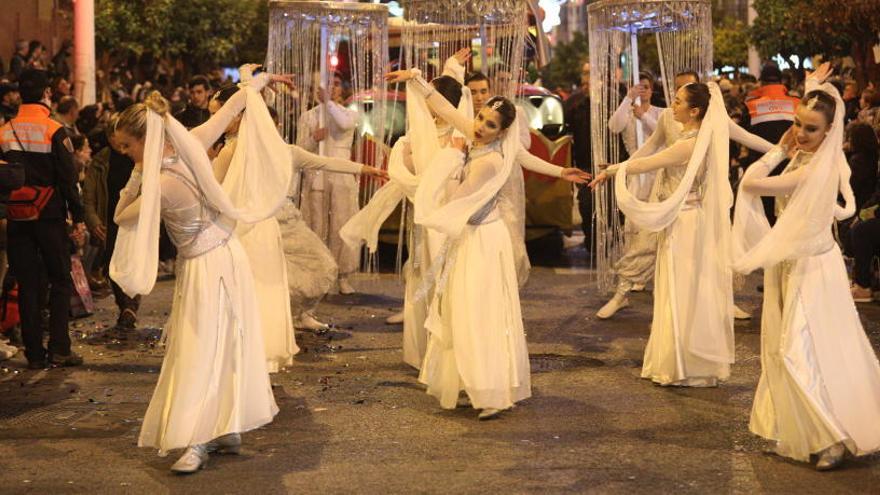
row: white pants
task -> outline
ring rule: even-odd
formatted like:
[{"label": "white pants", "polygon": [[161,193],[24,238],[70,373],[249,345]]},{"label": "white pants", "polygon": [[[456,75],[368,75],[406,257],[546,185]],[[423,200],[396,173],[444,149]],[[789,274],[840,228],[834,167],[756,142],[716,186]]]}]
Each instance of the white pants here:
[{"label": "white pants", "polygon": [[303,193],[301,207],[304,220],[309,227],[329,248],[337,262],[340,277],[345,277],[357,271],[359,263],[359,249],[347,246],[339,236],[339,230],[358,210],[358,183],[354,176],[347,174],[330,174],[318,171],[305,171],[304,176]]}]

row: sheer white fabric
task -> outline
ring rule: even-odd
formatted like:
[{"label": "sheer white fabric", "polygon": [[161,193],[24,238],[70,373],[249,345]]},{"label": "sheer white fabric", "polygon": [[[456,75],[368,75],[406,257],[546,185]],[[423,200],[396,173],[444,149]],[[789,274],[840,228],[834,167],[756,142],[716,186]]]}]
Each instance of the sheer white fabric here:
[{"label": "sheer white fabric", "polygon": [[[261,317],[268,370],[273,373],[293,364],[293,356],[300,352],[295,340],[293,317],[311,310],[330,289],[337,276],[336,264],[331,254],[318,237],[307,228],[295,206],[288,201],[276,216],[251,225],[249,229],[239,233],[240,240],[250,260]],[[361,165],[344,159],[324,157],[310,153],[295,145],[289,145],[290,165],[294,174],[300,169],[320,170],[352,174],[360,173]],[[237,149],[238,138],[227,135],[226,145],[214,161],[215,170],[219,173],[227,167],[225,163]]]},{"label": "sheer white fabric", "polygon": [[[628,292],[635,284],[646,285],[653,275],[655,265],[657,246],[657,233],[637,228],[632,222],[627,221],[625,225],[625,248],[624,253],[614,266],[615,273],[618,277],[618,293]],[[672,110],[667,108],[660,113],[656,129],[647,140],[629,159],[634,160],[647,157],[672,146],[681,138],[682,124],[674,120]],[[637,198],[649,201],[656,200],[657,188],[656,172],[636,175],[629,175],[627,179],[630,190]],[[730,139],[758,152],[767,152],[773,147],[772,143],[748,132],[728,118]],[[617,166],[609,168],[609,174],[617,170]]]},{"label": "sheer white fabric", "polygon": [[[363,241],[372,252],[376,250],[380,226],[402,201],[414,201],[416,190],[423,174],[440,149],[448,145],[454,133],[449,123],[435,121],[423,99],[418,97],[417,88],[407,83],[407,134],[396,142],[390,154],[388,169],[391,180],[376,192],[368,204],[341,229],[340,235],[349,245],[358,246]],[[424,325],[430,296],[418,293],[423,285],[423,277],[431,270],[431,261],[438,251],[444,237],[437,232],[419,225],[404,226],[409,232],[408,252],[409,258],[404,266],[405,288],[404,302],[403,351],[403,361],[417,369],[421,367],[427,344],[427,332]],[[469,90],[463,86],[461,99],[455,111],[462,114],[464,120],[472,121],[472,106]]]},{"label": "sheer white fabric", "polygon": [[[621,210],[640,228],[655,232],[664,231],[659,244],[652,337],[667,334],[673,335],[674,347],[653,348],[656,353],[666,355],[673,352],[679,355],[691,354],[697,358],[718,364],[716,378],[725,379],[734,357],[733,332],[733,300],[730,264],[730,227],[729,212],[733,198],[728,179],[728,119],[718,87],[714,83],[710,85],[710,105],[696,138],[684,138],[668,148],[648,158],[637,158],[620,164],[615,183],[615,193]],[[663,177],[658,185],[660,202],[644,202],[633,196],[626,186],[627,172],[643,173],[661,169]],[[682,367],[680,358],[675,368],[678,379],[695,376]],[[689,244],[687,251],[689,259],[675,260]],[[643,373],[648,371],[649,357],[646,350],[646,366]],[[690,300],[683,292],[690,293],[694,298]],[[648,351],[653,350],[650,340]]]},{"label": "sheer white fabric", "polygon": [[[247,191],[255,191],[251,184],[240,184],[234,197],[247,203],[238,208],[213,176],[206,150],[247,103],[241,130],[251,133],[255,156],[259,161],[248,164],[258,171],[266,168],[264,176],[248,174],[249,180],[264,177],[275,180],[286,175],[272,169],[279,161],[268,156],[280,139],[272,124],[275,140],[271,136],[254,136],[269,117],[262,100],[253,88],[244,89],[192,136],[172,117],[161,118],[149,110],[142,185],[140,174],[133,173],[115,213],[121,229],[111,273],[129,294],[149,292],[155,279],[159,215],[169,220],[169,229],[176,232],[172,237],[187,255],[179,260],[173,308],[166,325],[167,348],[158,382],[145,415],[138,445],[156,447],[163,456],[168,450],[205,443],[219,436],[253,429],[270,422],[278,411],[268,378],[259,310],[252,271],[246,254],[232,231],[231,218],[257,222],[281,205],[273,195],[274,186],[260,190],[261,198],[247,198]],[[163,160],[165,132],[178,156]],[[188,248],[190,241],[213,248],[206,250]]]},{"label": "sheer white fabric", "polygon": [[[778,454],[808,462],[810,455],[842,442],[852,454],[861,455],[880,450],[880,365],[863,329],[849,290],[849,281],[840,251],[831,235],[834,218],[844,218],[854,210],[853,196],[849,186],[849,171],[842,154],[844,104],[833,86],[826,84],[818,88],[835,98],[837,106],[831,129],[815,154],[798,152],[779,177],[766,177],[786,155],[777,148],[751,166],[741,181],[734,222],[736,269],[745,271],[764,266],[764,297],[761,325],[761,351],[762,371],[752,410],[750,428],[755,434],[776,441]],[[776,196],[781,211],[774,227],[770,229],[758,195]],[[846,200],[846,207],[837,206],[838,192]],[[815,81],[808,79],[807,91],[815,89]]]},{"label": "sheer white fabric", "polygon": [[[741,199],[737,203],[737,212],[734,228],[735,269],[739,272],[748,273],[759,267],[773,266],[783,260],[818,254],[827,251],[833,240],[829,227],[834,218],[841,220],[852,216],[855,212],[854,196],[849,182],[850,170],[842,150],[843,130],[833,127],[814,155],[813,161],[821,166],[807,167],[805,175],[789,201],[789,211],[799,211],[796,215],[782,215],[772,230],[760,207],[760,197],[749,193],[748,189],[740,188]],[[764,173],[766,167],[750,167],[743,178],[744,183]],[[836,90],[829,89],[829,83],[818,88],[829,94],[836,94]],[[836,201],[838,192],[842,195],[846,206],[840,207]],[[842,102],[836,111],[842,111]],[[814,82],[811,78],[811,89]]]},{"label": "sheer white fabric", "polygon": [[[284,150],[287,146],[277,131],[259,92],[268,80],[265,76],[256,78],[230,99],[215,116],[190,134],[176,119],[168,114],[164,119],[148,109],[142,182],[137,222],[123,222],[120,226],[110,270],[111,276],[128,295],[148,294],[154,286],[158,264],[158,238],[162,192],[159,177],[165,146],[166,135],[182,163],[186,164],[209,204],[225,216],[247,223],[257,222],[272,215],[283,205],[291,175]],[[249,151],[250,165],[230,172],[234,178],[225,192],[214,176],[210,161],[205,150],[216,141],[243,106],[244,110],[240,133],[243,147]],[[116,213],[121,213],[126,204],[121,201]]]},{"label": "sheer white fabric", "polygon": [[[518,151],[521,147],[514,122],[500,147],[491,150],[472,149],[460,186],[448,188],[448,180],[461,170],[463,155],[455,149],[442,150],[423,177],[416,194],[416,223],[441,231],[448,236],[443,258],[438,267],[427,323],[428,344],[419,379],[426,384],[428,393],[438,398],[442,408],[454,408],[460,391],[467,393],[474,408],[506,409],[531,394],[528,357],[521,317],[511,237],[504,222],[500,221],[496,200],[503,195],[503,186],[508,180]],[[474,159],[477,150],[482,154]]]},{"label": "sheer white fabric", "polygon": [[[511,170],[511,175],[505,186],[503,197],[499,202],[499,211],[512,237],[515,262],[517,270],[517,276],[520,287],[524,286],[528,280],[531,266],[527,253],[525,243],[525,217],[526,211],[524,178],[520,170],[515,167]],[[517,153],[517,163],[527,170],[543,175],[560,178],[563,168],[547,162],[531,154],[528,150],[531,144],[531,136],[529,126],[523,109],[517,105],[517,124],[516,131],[522,147]],[[446,61],[444,68],[444,74],[456,78],[460,83],[464,84],[464,69],[453,56]],[[461,120],[451,122],[459,132],[467,136],[466,130],[472,126],[472,114],[467,121]]]}]

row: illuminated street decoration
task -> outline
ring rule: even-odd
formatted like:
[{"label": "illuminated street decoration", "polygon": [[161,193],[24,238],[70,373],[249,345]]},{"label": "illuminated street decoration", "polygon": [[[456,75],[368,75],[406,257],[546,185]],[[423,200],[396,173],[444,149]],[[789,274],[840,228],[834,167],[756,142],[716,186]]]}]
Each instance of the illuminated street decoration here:
[{"label": "illuminated street decoration", "polygon": [[[638,84],[639,65],[638,36],[654,34],[658,49],[660,78],[667,103],[672,101],[675,74],[687,70],[695,71],[704,79],[712,72],[712,29],[710,0],[605,0],[588,5],[588,23],[591,71],[590,84],[593,173],[598,174],[597,165],[618,162],[622,159],[620,139],[611,134],[607,124],[622,98],[621,85]],[[612,269],[623,248],[623,235],[622,226],[612,188],[605,187],[594,190],[594,212],[593,227],[598,285],[601,290],[611,290],[614,286],[614,275]],[[640,121],[636,129],[640,146],[644,139]]]}]

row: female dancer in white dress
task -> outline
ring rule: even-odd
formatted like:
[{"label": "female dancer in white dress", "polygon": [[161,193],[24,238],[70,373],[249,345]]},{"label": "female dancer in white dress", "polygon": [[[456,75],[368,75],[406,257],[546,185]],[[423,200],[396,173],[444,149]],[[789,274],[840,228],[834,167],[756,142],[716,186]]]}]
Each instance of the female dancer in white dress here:
[{"label": "female dancer in white dress", "polygon": [[[675,119],[683,124],[682,136],[676,143],[653,156],[635,159],[610,167],[596,178],[590,186],[595,187],[616,172],[615,193],[621,210],[640,228],[650,231],[660,231],[655,276],[654,311],[650,337],[645,352],[642,376],[662,385],[693,386],[716,386],[719,380],[727,380],[734,357],[733,334],[733,291],[729,256],[731,190],[728,180],[728,119],[717,84],[687,84],[677,91],[672,110]],[[659,202],[643,202],[634,197],[626,185],[627,174],[647,173],[658,170]]]},{"label": "female dancer in white dress", "polygon": [[[406,135],[400,138],[392,148],[388,162],[388,171],[391,180],[376,192],[368,203],[340,229],[340,236],[348,245],[360,247],[363,242],[372,253],[377,250],[379,230],[386,219],[403,200],[414,210],[415,195],[421,176],[428,167],[438,151],[451,144],[454,127],[439,117],[429,117],[432,125],[410,125]],[[427,333],[424,326],[430,294],[416,295],[424,285],[423,280],[430,270],[430,262],[437,253],[443,241],[443,235],[435,230],[419,225],[410,225],[412,214],[406,218],[408,258],[403,268],[405,284],[404,308],[399,317],[390,319],[391,324],[402,319],[403,327],[403,361],[419,370],[427,344]],[[462,114],[468,121],[472,115],[469,92],[451,77],[442,76],[430,81],[433,88]],[[407,115],[419,111],[413,107],[417,104],[418,94],[407,89]]]},{"label": "female dancer in white dress", "polygon": [[[843,258],[831,232],[834,219],[843,220],[855,213],[855,202],[849,179],[850,171],[842,150],[845,106],[832,84],[818,85],[829,73],[827,64],[806,80],[807,93],[798,107],[793,127],[782,139],[780,146],[749,167],[740,185],[734,221],[734,270],[745,273],[764,268],[764,294],[761,327],[761,355],[762,371],[751,415],[750,428],[755,434],[776,442],[776,453],[807,463],[812,455],[818,455],[816,469],[825,470],[839,466],[847,451],[859,456],[880,450],[880,366],[862,327],[851,293]],[[779,212],[776,224],[771,229],[762,207],[761,196],[775,196]],[[787,156],[786,150],[795,154],[780,177],[768,177],[769,172]],[[838,193],[844,198],[846,207],[837,206]]]},{"label": "female dancer in white dress", "polygon": [[[233,97],[208,122],[189,132],[168,113],[168,103],[156,91],[144,103],[132,106],[120,115],[115,134],[121,150],[137,163],[131,178],[122,193],[114,218],[120,228],[110,274],[129,295],[150,293],[155,282],[158,258],[158,233],[160,217],[177,247],[179,261],[172,310],[166,326],[167,348],[158,382],[143,422],[138,445],[156,447],[162,456],[172,449],[189,447],[171,469],[180,473],[194,472],[206,464],[209,450],[238,451],[241,433],[269,423],[278,411],[269,382],[253,278],[247,256],[234,233],[236,220],[252,223],[272,216],[285,200],[291,172],[287,147],[275,129],[259,91],[270,79],[290,83],[289,78],[265,74],[254,79],[246,89]],[[248,144],[248,180],[242,182],[234,198],[226,194],[214,177],[206,151],[244,108],[245,114],[240,139]]]},{"label": "female dancer in white dress", "polygon": [[[313,319],[308,313],[311,308],[304,308],[303,291],[295,291],[292,298],[289,281],[296,282],[294,287],[320,285],[320,280],[301,280],[302,276],[320,279],[326,275],[331,275],[330,284],[336,281],[335,262],[323,242],[307,228],[293,205],[289,200],[276,217],[238,228],[240,242],[248,255],[254,279],[260,311],[268,370],[271,374],[293,363],[293,357],[299,350],[295,340],[294,324]],[[240,181],[247,159],[243,148],[238,147],[238,130],[242,120],[239,116],[230,124],[225,133],[225,143],[213,162],[215,177],[229,189]],[[365,173],[385,178],[385,172],[340,158],[324,157],[310,153],[295,145],[290,145],[290,163],[293,175],[301,168],[353,174]],[[231,97],[240,90],[236,85],[218,92],[208,106],[213,114]],[[318,243],[309,249],[302,250],[308,258],[302,259],[297,250],[287,254],[285,247],[292,246],[299,247],[310,241]],[[307,254],[317,251],[326,251],[328,257],[317,260]],[[280,221],[284,221],[288,234],[286,240],[282,235]],[[246,82],[251,77],[246,73],[241,79]],[[318,295],[323,296],[330,286]],[[295,181],[291,181],[291,188],[295,187]],[[295,228],[300,224],[305,230]],[[292,306],[298,311],[292,313]]]},{"label": "female dancer in white dress", "polygon": [[[428,119],[433,120],[435,126],[411,125],[406,136],[396,143],[389,158],[389,171],[391,182],[378,191],[371,201],[341,229],[340,234],[347,243],[359,246],[363,241],[372,252],[376,249],[379,229],[382,223],[404,197],[413,202],[421,177],[439,150],[450,145],[455,128],[440,115],[431,115]],[[425,320],[431,295],[429,291],[423,290],[423,279],[431,270],[431,262],[445,238],[436,230],[414,224],[410,241],[410,257],[404,269],[406,284],[403,314],[403,360],[416,369],[421,368],[428,342]],[[518,279],[521,285],[526,281],[530,267],[524,245],[525,205],[522,175],[517,168],[513,168],[505,190],[501,213],[509,231],[521,231],[521,235],[513,236],[514,250]],[[444,75],[431,81],[434,90],[445,97],[450,104],[457,107],[458,121],[470,123],[474,116],[469,90],[461,84],[464,77],[463,63],[470,55],[470,49],[463,49],[446,61]],[[589,175],[575,168],[564,168],[547,162],[533,155],[521,147],[516,153],[516,162],[524,168],[537,173],[573,182],[586,183]],[[412,87],[407,86],[407,114],[410,122],[425,120],[412,117],[427,111],[423,103],[417,107],[418,95]]]},{"label": "female dancer in white dress", "polygon": [[[624,252],[615,264],[614,269],[617,280],[617,287],[614,295],[596,314],[601,319],[608,319],[621,309],[629,306],[628,294],[631,290],[642,289],[653,277],[656,266],[655,262],[657,253],[657,233],[638,230],[628,223],[624,227]],[[682,124],[675,119],[671,108],[665,108],[660,114],[653,132],[643,145],[630,156],[630,160],[649,156],[675,144],[681,138]],[[755,135],[751,134],[728,118],[730,139],[763,154],[772,149],[773,144]],[[655,178],[648,174],[630,177],[630,189],[641,198],[650,200]],[[685,84],[701,82],[697,73],[690,71],[685,71],[675,75],[674,82],[676,92]],[[734,305],[734,314],[737,319],[748,319],[750,315]],[[650,182],[643,188],[640,181],[650,178]]]},{"label": "female dancer in white dress", "polygon": [[510,101],[500,98],[491,99],[473,121],[467,121],[415,71],[399,71],[386,76],[392,81],[410,81],[407,85],[418,97],[417,111],[408,115],[410,126],[430,124],[430,114],[424,104],[474,142],[466,156],[464,141],[457,138],[454,146],[440,150],[421,178],[416,194],[415,223],[440,231],[447,239],[434,262],[429,280],[435,287],[427,321],[428,343],[419,378],[427,387],[427,392],[438,398],[442,408],[455,408],[461,389],[466,392],[473,407],[481,410],[480,419],[491,418],[531,395],[528,354],[523,328],[511,236],[496,207],[521,146],[517,134],[507,130],[515,127],[516,109]]}]

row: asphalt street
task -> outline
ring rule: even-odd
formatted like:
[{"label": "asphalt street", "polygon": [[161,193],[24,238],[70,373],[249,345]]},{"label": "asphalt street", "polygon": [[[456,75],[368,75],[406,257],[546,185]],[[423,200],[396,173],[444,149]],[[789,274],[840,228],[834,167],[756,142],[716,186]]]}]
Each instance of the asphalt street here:
[{"label": "asphalt street", "polygon": [[[631,306],[609,322],[598,321],[594,314],[604,301],[588,268],[536,268],[521,296],[532,367],[533,396],[495,421],[479,422],[473,409],[442,410],[417,381],[417,373],[401,362],[401,328],[384,325],[384,319],[401,304],[402,286],[392,274],[358,278],[359,295],[328,297],[318,314],[336,327],[326,334],[296,332],[302,350],[292,368],[271,377],[280,412],[272,424],[246,435],[241,456],[213,456],[205,470],[187,477],[168,472],[176,453],[164,458],[136,445],[138,431],[161,365],[162,349],[157,343],[170,304],[173,281],[164,281],[144,300],[138,332],[124,341],[107,339],[105,333],[116,317],[111,298],[100,301],[96,315],[72,323],[76,348],[87,360],[82,368],[27,371],[22,355],[0,364],[0,494],[201,493],[642,493],[879,493],[880,455],[848,461],[843,469],[825,474],[768,453],[769,444],[748,432],[749,413],[760,369],[758,318],[737,324],[737,359],[730,381],[714,389],[663,388],[638,378],[648,334],[651,314],[651,292],[634,294]],[[867,331],[876,349],[880,343],[880,303],[858,305]],[[758,313],[760,297],[755,276],[738,298],[742,306]]]}]

